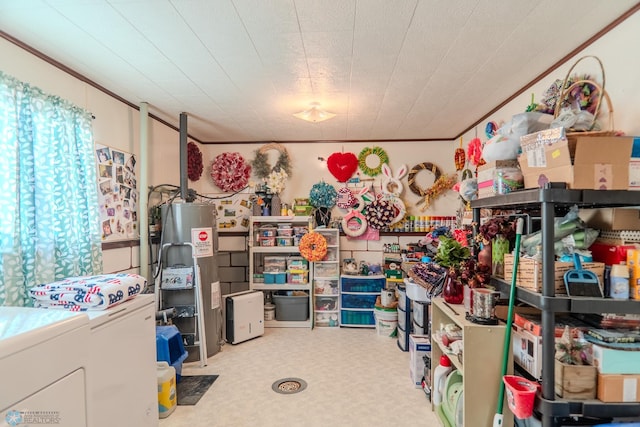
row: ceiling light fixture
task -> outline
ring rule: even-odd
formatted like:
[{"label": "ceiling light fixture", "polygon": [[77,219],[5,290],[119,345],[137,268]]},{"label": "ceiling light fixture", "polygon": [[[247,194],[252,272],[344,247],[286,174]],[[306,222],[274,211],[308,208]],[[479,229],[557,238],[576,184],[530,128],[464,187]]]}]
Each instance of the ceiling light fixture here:
[{"label": "ceiling light fixture", "polygon": [[336,116],[336,114],[328,112],[320,108],[320,104],[316,102],[310,103],[310,108],[301,112],[293,114],[294,116],[303,120],[315,123],[330,119]]}]

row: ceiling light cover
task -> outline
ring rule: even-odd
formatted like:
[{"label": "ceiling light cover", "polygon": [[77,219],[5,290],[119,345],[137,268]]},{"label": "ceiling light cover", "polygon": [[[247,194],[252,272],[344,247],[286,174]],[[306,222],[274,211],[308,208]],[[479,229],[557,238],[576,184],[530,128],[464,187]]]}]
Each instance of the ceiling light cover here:
[{"label": "ceiling light cover", "polygon": [[294,116],[303,120],[315,123],[324,121],[332,118],[336,116],[336,114],[328,112],[320,108],[319,103],[312,103],[310,108],[301,112],[293,114]]}]

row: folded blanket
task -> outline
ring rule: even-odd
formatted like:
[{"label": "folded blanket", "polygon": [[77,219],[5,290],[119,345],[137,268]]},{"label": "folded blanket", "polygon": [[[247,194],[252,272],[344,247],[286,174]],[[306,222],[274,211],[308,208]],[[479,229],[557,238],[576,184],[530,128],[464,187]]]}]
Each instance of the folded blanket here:
[{"label": "folded blanket", "polygon": [[116,273],[92,276],[74,277],[51,283],[38,285],[30,289],[30,295],[34,300],[34,306],[44,308],[58,308],[73,311],[100,310],[107,309],[134,297],[143,291],[146,285],[146,279],[142,276],[136,274]]}]

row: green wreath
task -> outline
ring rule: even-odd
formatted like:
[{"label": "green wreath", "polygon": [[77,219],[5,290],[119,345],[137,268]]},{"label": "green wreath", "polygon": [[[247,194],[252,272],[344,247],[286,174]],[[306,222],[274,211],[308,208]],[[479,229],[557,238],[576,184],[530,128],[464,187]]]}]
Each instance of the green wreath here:
[{"label": "green wreath", "polygon": [[[291,161],[288,153],[285,147],[280,144],[275,143],[266,144],[266,145],[255,151],[255,158],[251,163],[254,173],[258,178],[263,179],[267,178],[272,171],[277,171],[282,170],[287,173],[288,176],[291,177],[292,171]],[[268,153],[271,149],[278,151],[280,155],[274,167],[269,164]]]},{"label": "green wreath", "polygon": [[[369,147],[365,147],[360,153],[358,157],[359,167],[365,175],[372,177],[379,175],[381,173],[383,164],[388,164],[389,160],[388,156],[385,150],[378,146],[374,146],[373,148]],[[369,167],[366,162],[366,159],[371,155],[377,156],[379,160],[379,164],[374,168]]]}]

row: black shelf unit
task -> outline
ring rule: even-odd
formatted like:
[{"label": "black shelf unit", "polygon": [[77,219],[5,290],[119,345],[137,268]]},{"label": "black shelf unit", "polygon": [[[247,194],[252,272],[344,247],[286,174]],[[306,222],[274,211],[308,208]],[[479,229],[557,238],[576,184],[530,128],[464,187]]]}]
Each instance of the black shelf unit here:
[{"label": "black shelf unit", "polygon": [[[564,188],[564,184],[552,183],[545,188],[525,190],[472,201],[474,222],[479,225],[481,208],[516,209],[523,212],[539,212],[541,218],[542,240],[542,263],[544,267],[542,275],[542,294],[521,288],[516,289],[517,300],[542,310],[542,391],[536,398],[536,409],[542,416],[542,427],[558,427],[557,418],[572,416],[597,417],[640,417],[640,403],[605,403],[598,400],[574,401],[556,398],[554,388],[555,314],[560,312],[567,313],[640,313],[640,304],[636,301],[621,301],[604,298],[555,296],[554,279],[554,269],[545,267],[555,265],[553,233],[555,213],[564,211],[574,205],[583,208],[625,207],[640,206],[640,192],[620,190],[599,191],[595,190],[571,190]],[[508,295],[510,288],[510,282],[494,278],[492,282],[501,293]]]}]

